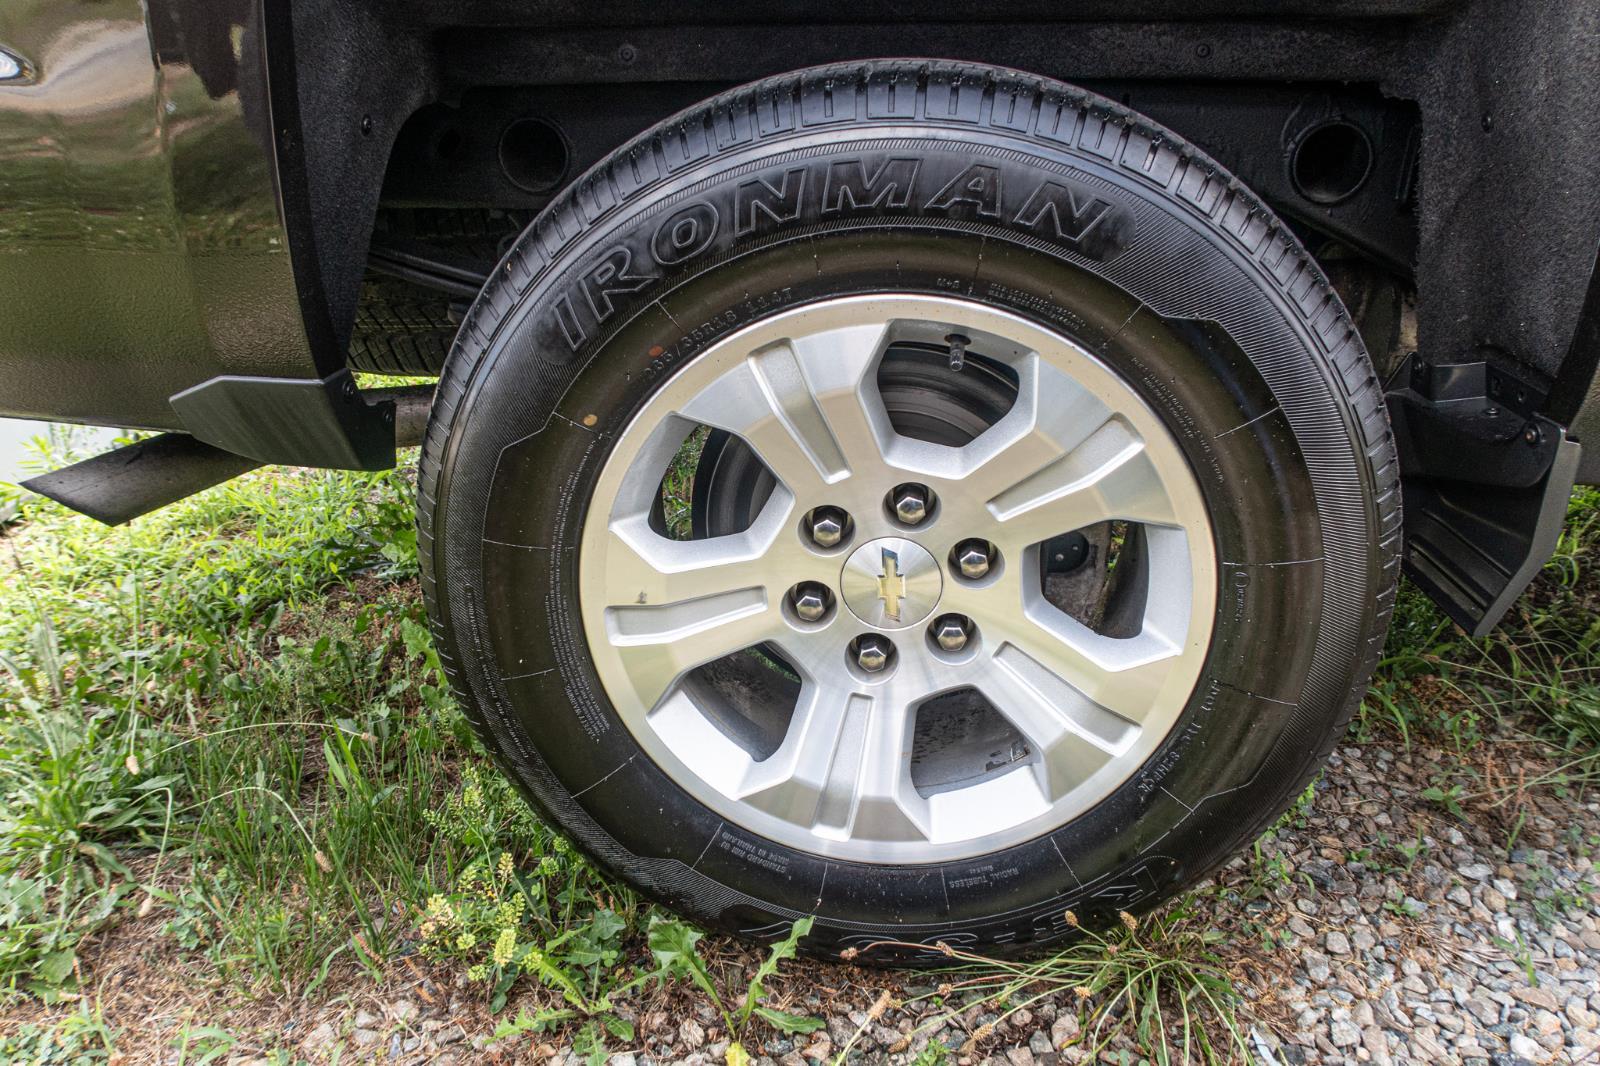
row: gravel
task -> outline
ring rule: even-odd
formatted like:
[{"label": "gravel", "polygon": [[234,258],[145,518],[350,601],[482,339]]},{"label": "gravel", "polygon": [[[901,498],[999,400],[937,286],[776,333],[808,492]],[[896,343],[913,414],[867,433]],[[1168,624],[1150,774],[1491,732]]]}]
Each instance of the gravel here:
[{"label": "gravel", "polygon": [[[1600,905],[1589,851],[1600,837],[1600,805],[1527,793],[1520,808],[1471,807],[1460,820],[1421,797],[1448,762],[1445,753],[1421,748],[1408,754],[1376,745],[1338,750],[1305,823],[1281,830],[1261,845],[1265,859],[1282,861],[1292,873],[1271,889],[1274,907],[1264,923],[1288,933],[1288,947],[1248,969],[1261,996],[1253,1001],[1264,1059],[1284,1063],[1567,1063],[1600,1059]],[[1251,864],[1236,859],[1218,879],[1224,886],[1248,884]],[[1536,777],[1537,766],[1499,765],[1494,771]],[[1317,897],[1314,910],[1302,905],[1307,894]]]}]

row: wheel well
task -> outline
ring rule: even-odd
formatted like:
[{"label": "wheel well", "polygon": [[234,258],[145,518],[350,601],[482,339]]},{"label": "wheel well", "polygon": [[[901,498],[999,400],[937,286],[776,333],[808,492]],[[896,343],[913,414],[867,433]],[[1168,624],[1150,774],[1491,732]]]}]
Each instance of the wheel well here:
[{"label": "wheel well", "polygon": [[[399,126],[384,172],[353,341],[353,355],[361,369],[410,372],[447,351],[449,331],[464,309],[461,295],[416,276],[397,276],[382,254],[399,247],[443,260],[463,260],[485,276],[513,237],[571,180],[639,131],[730,86],[724,82],[656,81],[583,85],[470,85],[420,106]],[[1413,103],[1384,99],[1374,85],[1254,85],[1226,82],[1088,81],[1083,85],[1140,111],[1201,145],[1266,199],[1328,266],[1328,273],[1361,323],[1370,350],[1385,364],[1398,346],[1416,249],[1417,112]]]},{"label": "wheel well", "polygon": [[[1572,343],[1600,238],[1600,188],[1587,173],[1587,146],[1600,136],[1600,93],[1579,43],[1600,30],[1600,11],[1578,0],[1542,5],[1532,12],[1453,0],[1342,0],[1333,6],[1314,0],[1145,0],[1057,5],[1020,0],[996,9],[930,0],[911,17],[887,0],[828,0],[797,19],[789,6],[762,0],[735,6],[695,0],[671,8],[628,0],[598,10],[557,0],[526,4],[502,0],[306,0],[268,15],[292,20],[300,112],[273,116],[303,140],[324,290],[340,343],[347,342],[361,295],[369,239],[399,213],[447,208],[530,213],[608,147],[715,89],[806,66],[860,58],[915,55],[1000,64],[1107,92],[1202,145],[1301,230],[1319,257],[1416,285],[1419,341],[1434,362],[1469,361],[1480,348],[1561,388],[1551,394],[1552,413],[1570,422],[1600,351]],[[1465,73],[1493,68],[1495,79]]]}]

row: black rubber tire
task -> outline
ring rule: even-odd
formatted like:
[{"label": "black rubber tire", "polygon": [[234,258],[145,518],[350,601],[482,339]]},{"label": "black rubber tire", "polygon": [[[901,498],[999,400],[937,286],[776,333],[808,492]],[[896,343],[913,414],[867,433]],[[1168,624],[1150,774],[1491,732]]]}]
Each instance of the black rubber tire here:
[{"label": "black rubber tire", "polygon": [[459,324],[450,318],[450,301],[447,296],[401,279],[372,274],[364,279],[347,360],[353,370],[393,376],[438,374],[443,366]]},{"label": "black rubber tire", "polygon": [[[400,278],[369,271],[364,280],[348,351],[348,362],[353,370],[386,375],[435,375],[441,371],[459,326],[460,314],[451,310],[459,301],[440,291]],[[374,235],[375,242],[392,235],[439,249],[454,258],[480,261],[486,274],[527,221],[526,212],[473,209],[419,209],[386,208],[379,212]]]},{"label": "black rubber tire", "polygon": [[[1147,908],[1194,881],[1251,838],[1300,791],[1345,728],[1377,661],[1394,600],[1400,533],[1397,464],[1378,381],[1346,310],[1297,240],[1245,187],[1183,140],[1102,97],[1021,72],[942,61],[872,61],[778,76],[716,97],[650,130],[579,179],[522,235],[468,315],[441,380],[421,460],[419,525],[424,584],[438,648],[460,699],[486,744],[539,808],[605,868],[710,927],[764,937],[805,913],[817,918],[806,948],[822,954],[881,938],[961,944],[994,954],[1017,954],[1071,935],[1066,910],[1092,922]],[[1212,511],[1220,558],[1216,634],[1194,696],[1161,749],[1104,802],[1056,831],[1002,852],[958,862],[889,866],[825,860],[732,827],[674,785],[635,744],[595,679],[577,615],[576,547],[592,482],[626,419],[674,369],[720,337],[776,310],[842,294],[875,291],[949,293],[1002,306],[1071,336],[1117,369],[1165,419],[1190,459]],[[870,952],[882,962],[922,955]]]}]

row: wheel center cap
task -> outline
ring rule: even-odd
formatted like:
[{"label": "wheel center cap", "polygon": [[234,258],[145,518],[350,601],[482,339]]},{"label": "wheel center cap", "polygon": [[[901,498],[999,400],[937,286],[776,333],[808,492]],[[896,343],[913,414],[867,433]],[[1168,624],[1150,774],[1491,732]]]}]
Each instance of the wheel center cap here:
[{"label": "wheel center cap", "polygon": [[853,614],[864,623],[881,629],[902,629],[919,623],[937,606],[942,590],[942,576],[937,562],[929,552],[913,541],[896,537],[884,537],[863,544],[850,554],[842,569],[840,584],[843,600]]}]

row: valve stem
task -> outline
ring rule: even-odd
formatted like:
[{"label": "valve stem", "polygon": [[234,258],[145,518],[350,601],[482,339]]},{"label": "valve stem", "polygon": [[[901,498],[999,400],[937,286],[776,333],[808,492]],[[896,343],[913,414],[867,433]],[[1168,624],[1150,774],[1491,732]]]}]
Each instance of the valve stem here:
[{"label": "valve stem", "polygon": [[967,346],[971,343],[969,337],[958,333],[952,333],[945,338],[949,348],[949,369],[954,372],[959,372],[963,369]]}]

